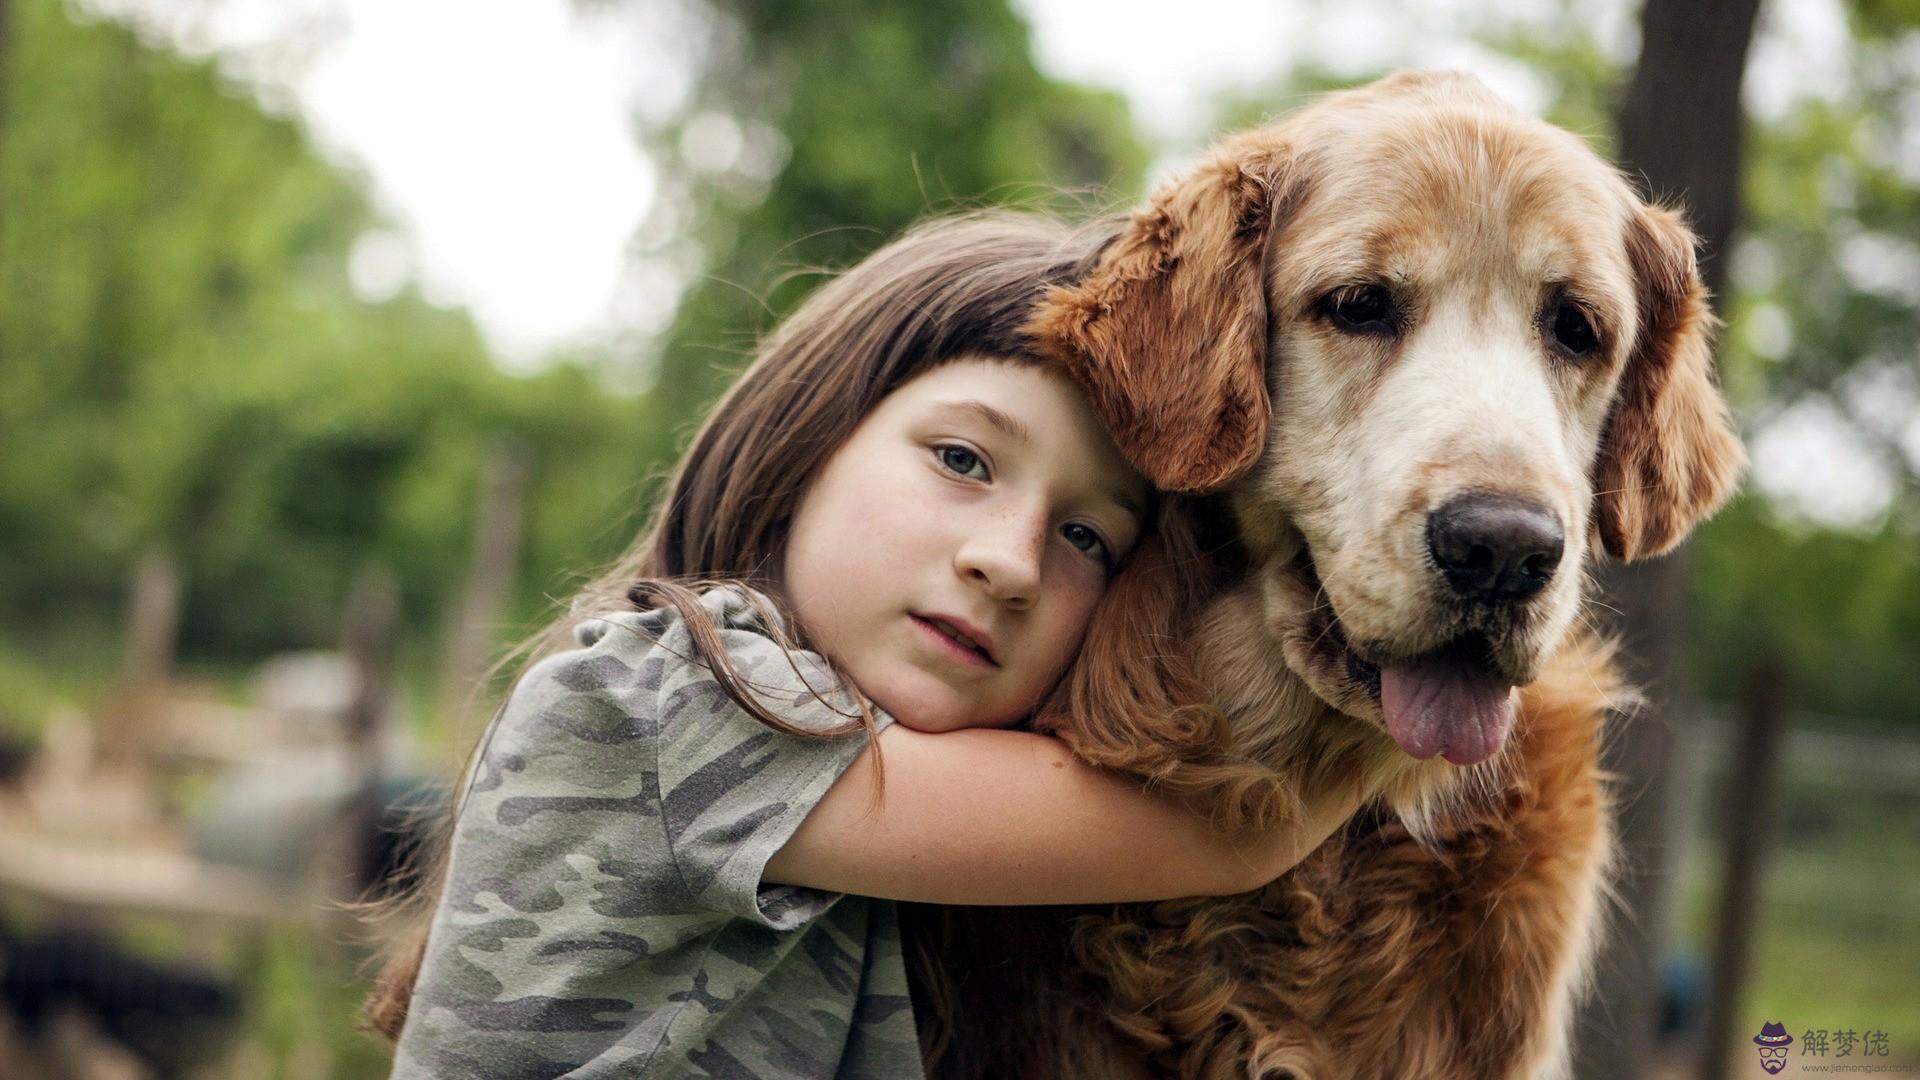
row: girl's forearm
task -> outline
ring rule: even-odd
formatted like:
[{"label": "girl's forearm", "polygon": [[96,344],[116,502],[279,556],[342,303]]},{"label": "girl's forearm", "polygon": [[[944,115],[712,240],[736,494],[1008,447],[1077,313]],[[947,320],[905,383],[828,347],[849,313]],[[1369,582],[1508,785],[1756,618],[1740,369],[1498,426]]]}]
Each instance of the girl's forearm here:
[{"label": "girl's forearm", "polygon": [[1306,818],[1251,832],[1223,834],[1186,805],[1142,791],[1137,782],[1084,764],[1056,739],[1031,733],[976,730],[929,735],[894,726],[880,735],[885,787],[876,790],[872,747],[834,785],[766,869],[767,880],[905,900],[970,904],[1051,904],[1141,901],[1195,895],[1223,895],[1257,888],[1303,858],[1351,813],[1358,800],[1330,793],[1308,797]]}]

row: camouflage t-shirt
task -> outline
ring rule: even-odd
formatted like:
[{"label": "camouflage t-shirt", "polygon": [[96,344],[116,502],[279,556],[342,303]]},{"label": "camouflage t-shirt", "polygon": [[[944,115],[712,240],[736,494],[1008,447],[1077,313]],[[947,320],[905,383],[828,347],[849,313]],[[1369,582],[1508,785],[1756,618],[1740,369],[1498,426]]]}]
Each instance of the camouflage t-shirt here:
[{"label": "camouflage t-shirt", "polygon": [[[583,648],[548,657],[526,674],[487,731],[458,814],[448,878],[396,1054],[394,1077],[512,1077],[912,1078],[922,1075],[895,906],[891,901],[762,883],[764,866],[867,743],[865,734],[815,739],[783,735],[764,726],[726,697],[695,653],[677,612],[615,614],[582,626]],[[841,711],[852,704],[818,656],[776,648],[739,588],[723,586],[703,597],[736,668],[776,714],[807,730],[830,730],[847,720],[809,693],[804,677]]]}]

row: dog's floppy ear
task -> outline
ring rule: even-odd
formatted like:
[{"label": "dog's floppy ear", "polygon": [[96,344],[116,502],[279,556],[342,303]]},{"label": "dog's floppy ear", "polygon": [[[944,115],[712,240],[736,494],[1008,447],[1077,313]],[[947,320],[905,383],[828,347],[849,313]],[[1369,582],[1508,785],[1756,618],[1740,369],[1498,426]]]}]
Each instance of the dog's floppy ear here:
[{"label": "dog's floppy ear", "polygon": [[1074,663],[1032,717],[1032,729],[1059,737],[1083,761],[1148,781],[1158,792],[1183,801],[1220,824],[1233,827],[1270,822],[1297,809],[1288,779],[1234,749],[1225,715],[1217,708],[1195,668],[1185,639],[1195,614],[1221,587],[1209,550],[1220,543],[1203,528],[1194,505],[1174,495],[1158,506],[1153,525],[1100,600]]},{"label": "dog's floppy ear", "polygon": [[1696,263],[1693,236],[1675,213],[1659,207],[1637,206],[1627,231],[1627,249],[1638,283],[1641,326],[1605,430],[1595,474],[1595,527],[1609,554],[1627,561],[1666,553],[1731,494],[1746,457],[1731,427],[1726,403],[1711,378],[1712,342],[1716,323]]},{"label": "dog's floppy ear", "polygon": [[1267,235],[1296,182],[1292,156],[1268,140],[1240,139],[1191,173],[1160,188],[1146,208],[1135,213],[1082,281],[1050,290],[1025,328],[1041,352],[1062,365],[1083,386],[1124,454],[1162,491],[1199,492],[1218,489],[1254,464],[1266,436],[1269,407],[1265,376],[1267,312],[1263,266]]}]

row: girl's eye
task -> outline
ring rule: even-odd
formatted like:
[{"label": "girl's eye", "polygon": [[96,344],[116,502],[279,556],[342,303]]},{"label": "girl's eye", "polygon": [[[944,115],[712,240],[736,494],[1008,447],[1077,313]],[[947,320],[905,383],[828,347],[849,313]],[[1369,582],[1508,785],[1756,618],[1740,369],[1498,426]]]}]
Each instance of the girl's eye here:
[{"label": "girl's eye", "polygon": [[1110,563],[1110,556],[1106,544],[1094,530],[1083,524],[1072,523],[1063,527],[1062,534],[1075,548],[1095,557],[1103,563]]},{"label": "girl's eye", "polygon": [[943,466],[954,473],[971,478],[984,480],[988,478],[984,463],[979,455],[963,446],[950,444],[937,447],[936,454]]}]

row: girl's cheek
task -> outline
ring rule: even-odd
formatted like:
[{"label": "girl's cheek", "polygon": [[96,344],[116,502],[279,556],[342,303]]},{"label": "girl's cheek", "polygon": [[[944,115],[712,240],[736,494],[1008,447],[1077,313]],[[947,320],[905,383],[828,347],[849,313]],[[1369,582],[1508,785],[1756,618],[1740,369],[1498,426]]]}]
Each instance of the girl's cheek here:
[{"label": "girl's cheek", "polygon": [[1064,605],[1081,611],[1083,623],[1088,618],[1107,588],[1109,576],[1104,564],[1062,543],[1053,544],[1053,563],[1048,568],[1051,579],[1059,583],[1059,598]]},{"label": "girl's cheek", "polygon": [[1104,566],[1076,552],[1063,553],[1058,564],[1051,568],[1053,580],[1061,583],[1054,599],[1063,615],[1061,635],[1067,640],[1069,653],[1077,652],[1097,606],[1107,589],[1108,575]]}]

